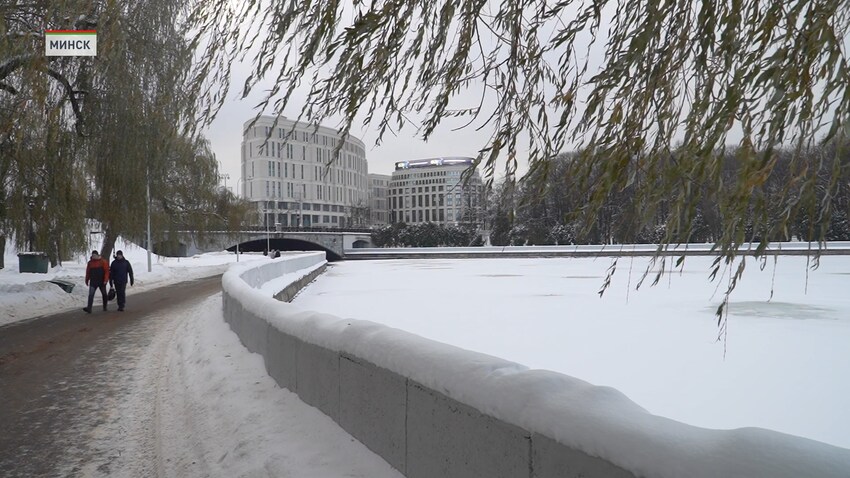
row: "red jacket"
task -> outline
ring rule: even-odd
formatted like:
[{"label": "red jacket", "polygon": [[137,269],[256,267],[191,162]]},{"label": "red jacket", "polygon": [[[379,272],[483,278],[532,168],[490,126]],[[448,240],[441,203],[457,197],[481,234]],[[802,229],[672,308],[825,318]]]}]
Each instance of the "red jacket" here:
[{"label": "red jacket", "polygon": [[99,286],[108,283],[109,277],[109,267],[108,262],[102,258],[100,259],[93,259],[88,262],[86,270],[85,281],[86,285]]}]

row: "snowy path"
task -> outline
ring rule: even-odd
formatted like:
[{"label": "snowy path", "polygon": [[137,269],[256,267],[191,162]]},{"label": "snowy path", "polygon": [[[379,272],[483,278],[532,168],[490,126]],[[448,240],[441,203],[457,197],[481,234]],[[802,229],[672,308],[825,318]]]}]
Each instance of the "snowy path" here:
[{"label": "snowy path", "polygon": [[155,359],[151,351],[162,337],[170,336],[182,309],[220,289],[219,277],[179,284],[155,291],[128,295],[127,312],[101,311],[98,302],[92,315],[76,310],[0,329],[0,388],[3,392],[4,405],[0,410],[0,419],[5,429],[0,439],[0,471],[3,476],[89,476],[114,474],[116,469],[128,469],[127,476],[153,475],[154,448],[151,443],[156,429],[152,424],[147,389],[139,386],[139,372],[145,370]]},{"label": "snowy path", "polygon": [[193,311],[188,320],[181,322],[168,351],[167,372],[159,374],[164,380],[159,403],[161,421],[168,424],[163,435],[164,476],[255,476],[401,478],[401,474],[349,435],[328,417],[316,409],[305,404],[294,394],[278,387],[265,371],[262,356],[249,354],[223,320],[220,309],[221,295],[217,294]]},{"label": "snowy path", "polygon": [[[85,476],[89,477],[188,476],[398,477],[402,476],[318,411],[304,404],[294,395],[277,387],[265,372],[260,356],[249,354],[222,320],[220,309],[219,278],[210,278],[187,285],[172,286],[159,292],[128,297],[128,311],[84,315],[75,311],[1,330],[0,339],[0,385],[5,401],[0,417],[5,429],[0,439],[0,476]],[[28,334],[25,329],[41,328]]]}]

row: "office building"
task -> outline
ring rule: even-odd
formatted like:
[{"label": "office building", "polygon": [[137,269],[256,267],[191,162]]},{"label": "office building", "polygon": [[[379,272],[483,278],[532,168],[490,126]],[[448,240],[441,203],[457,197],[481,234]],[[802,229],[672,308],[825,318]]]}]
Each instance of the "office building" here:
[{"label": "office building", "polygon": [[343,140],[335,129],[298,122],[284,117],[262,116],[252,125],[253,119],[244,123],[241,157],[241,180],[237,191],[240,196],[256,204],[262,218],[261,224],[268,228],[301,227],[341,228],[348,227],[364,227],[368,225],[369,197],[368,165],[365,156],[365,144],[358,139],[350,136]]},{"label": "office building", "polygon": [[389,207],[388,203],[389,197],[389,186],[391,179],[391,175],[373,174],[369,174],[370,208],[371,226],[376,227],[386,226],[390,223],[389,218]]},{"label": "office building", "polygon": [[389,194],[390,222],[395,223],[417,224],[429,222],[445,225],[482,227],[484,216],[484,189],[480,176],[474,166],[474,159],[467,157],[446,157],[396,162],[389,186]]}]

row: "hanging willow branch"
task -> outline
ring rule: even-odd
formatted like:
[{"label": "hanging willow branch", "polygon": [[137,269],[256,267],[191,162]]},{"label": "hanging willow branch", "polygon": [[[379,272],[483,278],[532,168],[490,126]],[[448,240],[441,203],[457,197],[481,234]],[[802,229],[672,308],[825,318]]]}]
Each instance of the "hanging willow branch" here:
[{"label": "hanging willow branch", "polygon": [[[356,120],[377,127],[378,143],[385,132],[413,123],[426,141],[446,117],[469,116],[473,126],[493,131],[477,158],[491,184],[502,160],[510,177],[521,159],[527,159],[531,172],[544,171],[559,152],[579,151],[566,170],[584,203],[575,213],[591,223],[611,197],[630,187],[634,191],[637,226],[651,226],[661,202],[671,212],[661,247],[687,239],[701,196],[718,201],[724,234],[715,241],[718,256],[729,262],[745,243],[756,240],[755,254],[762,253],[772,238],[788,238],[788,222],[805,213],[815,225],[830,217],[829,191],[816,191],[816,178],[825,172],[837,180],[847,167],[828,168],[833,162],[809,153],[819,143],[842,135],[850,109],[850,73],[846,52],[850,4],[842,0],[788,0],[696,2],[688,0],[589,1],[505,0],[405,0],[381,2],[298,1],[242,2],[216,0],[199,3],[192,19],[199,36],[195,43],[207,45],[196,73],[204,82],[209,120],[225,99],[231,64],[252,52],[253,71],[242,88],[244,96],[266,77],[275,81],[259,107],[283,112],[290,104],[294,90],[305,83],[311,89],[305,105],[294,105],[311,123],[341,117],[344,134]],[[757,200],[774,171],[778,149],[792,152],[792,159],[783,163],[784,185],[770,202]],[[731,164],[726,143],[733,145]]]}]

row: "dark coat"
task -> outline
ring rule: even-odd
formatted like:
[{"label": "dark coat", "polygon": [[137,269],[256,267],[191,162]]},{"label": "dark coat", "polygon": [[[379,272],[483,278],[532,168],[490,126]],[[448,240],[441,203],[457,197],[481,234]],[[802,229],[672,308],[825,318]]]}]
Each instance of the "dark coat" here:
[{"label": "dark coat", "polygon": [[133,270],[131,264],[124,258],[123,258],[113,260],[113,261],[110,267],[110,274],[111,282],[122,284],[126,284],[128,281],[128,276],[130,285],[133,285],[134,279]]},{"label": "dark coat", "polygon": [[86,270],[85,281],[86,284],[94,287],[98,287],[105,284],[109,281],[109,267],[108,263],[105,259],[101,258],[99,259],[93,259],[88,262]]}]

